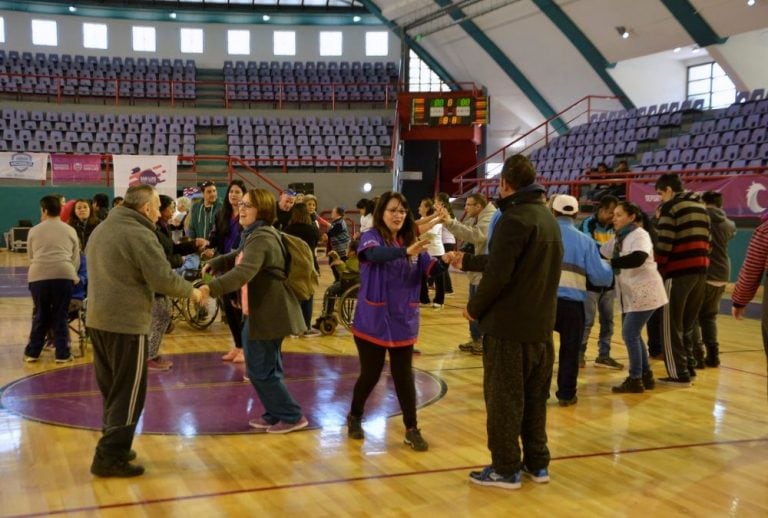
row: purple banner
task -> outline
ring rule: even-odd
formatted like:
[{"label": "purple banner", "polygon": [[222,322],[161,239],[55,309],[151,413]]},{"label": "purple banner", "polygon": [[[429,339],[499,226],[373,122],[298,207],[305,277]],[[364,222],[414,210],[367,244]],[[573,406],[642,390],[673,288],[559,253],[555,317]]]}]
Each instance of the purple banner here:
[{"label": "purple banner", "polygon": [[[685,189],[699,193],[710,191],[720,192],[723,196],[723,209],[729,217],[759,217],[768,207],[768,178],[764,175],[748,175],[744,174],[722,179],[709,181],[693,180],[684,182]],[[655,191],[653,183],[632,182],[629,192],[629,200],[639,205],[645,212],[652,214],[661,202],[659,195]]]},{"label": "purple banner", "polygon": [[80,155],[58,154],[50,154],[51,166],[51,178],[52,184],[73,183],[98,183],[101,179],[101,159],[100,155]]}]

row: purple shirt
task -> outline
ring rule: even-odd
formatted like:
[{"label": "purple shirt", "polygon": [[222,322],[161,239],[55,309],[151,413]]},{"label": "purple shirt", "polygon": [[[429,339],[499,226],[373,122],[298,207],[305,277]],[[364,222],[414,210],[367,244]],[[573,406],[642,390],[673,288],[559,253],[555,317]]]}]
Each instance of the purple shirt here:
[{"label": "purple shirt", "polygon": [[427,274],[434,260],[425,252],[411,258],[403,257],[384,262],[372,262],[365,259],[364,251],[376,247],[390,247],[405,248],[398,243],[387,244],[379,232],[374,228],[361,235],[359,249],[361,284],[354,316],[353,335],[383,347],[400,347],[414,344],[418,338],[419,320],[419,299],[422,277]]}]

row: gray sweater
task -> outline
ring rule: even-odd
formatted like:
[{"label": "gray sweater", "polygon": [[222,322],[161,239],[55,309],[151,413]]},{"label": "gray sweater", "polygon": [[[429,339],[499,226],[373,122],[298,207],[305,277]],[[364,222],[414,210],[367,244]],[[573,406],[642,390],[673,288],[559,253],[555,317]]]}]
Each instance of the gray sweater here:
[{"label": "gray sweater", "polygon": [[88,292],[87,326],[109,332],[137,335],[150,333],[151,309],[155,293],[181,297],[190,297],[194,287],[169,269],[165,254],[154,232],[155,225],[143,215],[132,209],[120,206],[110,211],[109,217],[95,228],[89,240],[86,250],[89,277]]},{"label": "gray sweater", "polygon": [[297,335],[303,333],[306,328],[298,301],[293,293],[288,288],[281,273],[285,267],[284,255],[278,241],[279,232],[270,226],[262,226],[248,235],[242,247],[243,256],[239,264],[235,265],[235,260],[241,249],[235,250],[228,254],[215,257],[208,262],[214,273],[227,272],[209,282],[211,297],[239,290],[243,285],[248,284],[248,313],[250,338],[254,340],[272,340],[281,339],[288,335]]},{"label": "gray sweater", "polygon": [[[446,223],[445,227],[459,240],[470,243],[474,246],[475,254],[481,254],[485,251],[489,225],[493,215],[497,209],[492,203],[488,203],[478,215],[476,218],[471,218],[467,225],[453,218],[450,223]],[[468,278],[471,285],[478,285],[482,277],[482,272],[467,272]]]},{"label": "gray sweater", "polygon": [[58,217],[48,219],[30,229],[27,239],[27,251],[30,262],[28,273],[28,282],[57,279],[63,279],[78,280],[77,272],[80,265],[80,247],[77,235],[73,227],[63,222]]}]

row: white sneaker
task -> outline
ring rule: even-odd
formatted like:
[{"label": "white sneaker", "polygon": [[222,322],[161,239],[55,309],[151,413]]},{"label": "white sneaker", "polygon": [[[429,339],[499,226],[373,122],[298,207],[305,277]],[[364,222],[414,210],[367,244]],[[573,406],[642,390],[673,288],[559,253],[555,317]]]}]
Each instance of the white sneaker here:
[{"label": "white sneaker", "polygon": [[430,306],[435,310],[440,310],[444,307],[443,306],[442,304],[434,303]]}]

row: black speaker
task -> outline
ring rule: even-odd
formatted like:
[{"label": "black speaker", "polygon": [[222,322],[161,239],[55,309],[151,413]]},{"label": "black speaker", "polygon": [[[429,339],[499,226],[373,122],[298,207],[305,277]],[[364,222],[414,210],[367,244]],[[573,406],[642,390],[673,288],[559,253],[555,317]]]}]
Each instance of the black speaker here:
[{"label": "black speaker", "polygon": [[314,194],[314,182],[307,182],[305,183],[289,183],[287,187],[288,189],[293,191],[297,193],[306,194]]}]

